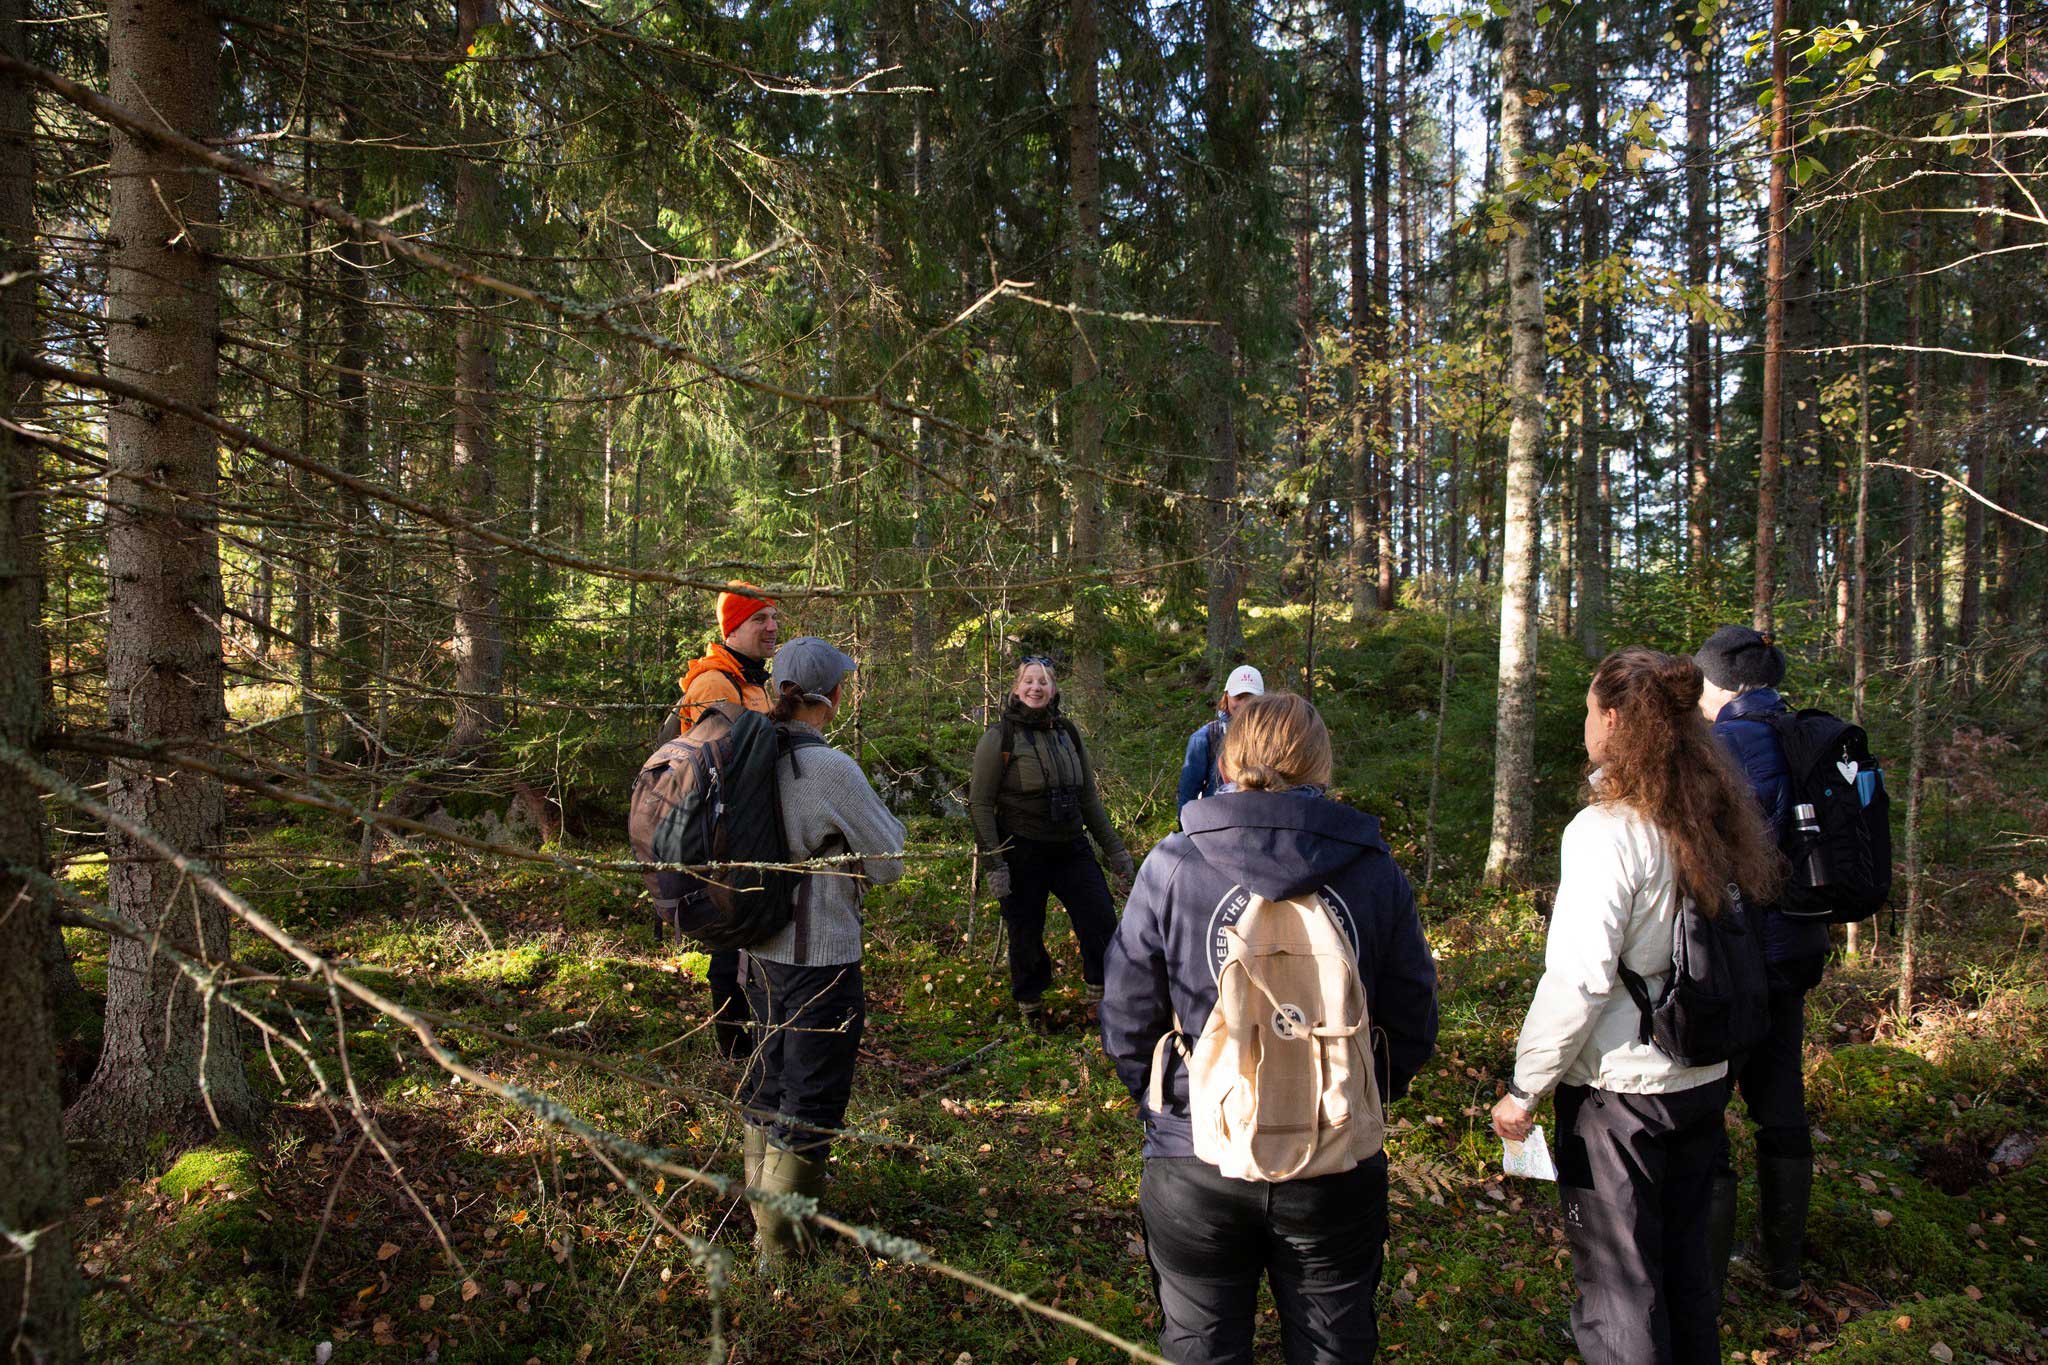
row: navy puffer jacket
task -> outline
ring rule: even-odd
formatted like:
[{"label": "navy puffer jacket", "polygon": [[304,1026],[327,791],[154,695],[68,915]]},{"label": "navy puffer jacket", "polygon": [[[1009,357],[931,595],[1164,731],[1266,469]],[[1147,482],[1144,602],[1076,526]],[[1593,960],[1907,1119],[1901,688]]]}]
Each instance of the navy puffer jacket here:
[{"label": "navy puffer jacket", "polygon": [[[1789,709],[1775,689],[1760,688],[1737,696],[1723,707],[1711,728],[1715,737],[1740,766],[1760,806],[1769,821],[1771,833],[1781,844],[1790,820],[1790,778],[1782,748],[1766,716]],[[1827,954],[1830,944],[1825,924],[1791,921],[1770,907],[1763,914],[1763,939],[1767,960],[1776,963]]]},{"label": "navy puffer jacket", "polygon": [[1183,810],[1183,830],[1154,846],[1140,870],[1107,959],[1101,1022],[1104,1047],[1147,1121],[1146,1157],[1193,1156],[1184,1065],[1173,1049],[1167,1049],[1166,1112],[1155,1114],[1145,1108],[1155,1045],[1178,1018],[1189,1039],[1199,1036],[1215,1003],[1224,926],[1248,905],[1252,893],[1279,900],[1318,890],[1328,900],[1354,940],[1376,1037],[1374,1048],[1382,1097],[1389,1102],[1400,1096],[1434,1050],[1438,1026],[1435,965],[1420,925],[1409,883],[1390,855],[1375,818],[1318,795],[1300,792],[1233,791],[1197,802]]}]

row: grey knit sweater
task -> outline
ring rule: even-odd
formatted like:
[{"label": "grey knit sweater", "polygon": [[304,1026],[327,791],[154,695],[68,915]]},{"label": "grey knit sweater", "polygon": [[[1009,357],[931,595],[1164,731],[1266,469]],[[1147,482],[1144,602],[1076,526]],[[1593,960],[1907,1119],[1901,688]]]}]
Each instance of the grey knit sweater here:
[{"label": "grey knit sweater", "polygon": [[[793,922],[774,937],[746,951],[757,957],[782,964],[806,966],[842,965],[862,958],[862,892],[868,883],[885,884],[901,878],[905,828],[884,806],[853,757],[829,747],[810,746],[791,752],[778,768],[778,799],[793,860],[850,853],[866,856],[811,873],[802,885]],[[794,722],[792,731],[816,733],[813,728]]]}]

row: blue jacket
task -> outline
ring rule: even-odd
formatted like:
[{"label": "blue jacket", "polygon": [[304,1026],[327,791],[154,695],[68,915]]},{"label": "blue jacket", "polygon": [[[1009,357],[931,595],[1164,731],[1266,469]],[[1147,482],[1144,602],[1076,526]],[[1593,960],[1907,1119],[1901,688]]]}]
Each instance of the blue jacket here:
[{"label": "blue jacket", "polygon": [[[1714,736],[1741,767],[1755,797],[1768,820],[1773,837],[1782,842],[1790,817],[1790,777],[1781,745],[1764,716],[1789,709],[1776,690],[1765,688],[1744,693],[1725,704],[1712,726]],[[1763,938],[1767,961],[1775,962],[1826,954],[1830,945],[1825,924],[1791,921],[1768,907],[1763,914]]]},{"label": "blue jacket", "polygon": [[1218,764],[1221,733],[1227,725],[1227,718],[1219,714],[1218,720],[1207,723],[1193,733],[1188,742],[1178,787],[1178,807],[1185,807],[1195,800],[1215,795],[1222,784]]},{"label": "blue jacket", "polygon": [[1419,922],[1411,888],[1382,840],[1376,818],[1317,795],[1240,791],[1205,800],[1184,812],[1184,829],[1154,847],[1140,870],[1107,959],[1101,1026],[1104,1047],[1147,1122],[1146,1157],[1193,1156],[1185,1068],[1172,1048],[1167,1054],[1166,1112],[1155,1114],[1145,1108],[1155,1045],[1178,1018],[1187,1037],[1198,1038],[1215,1003],[1221,926],[1248,904],[1252,892],[1277,900],[1320,890],[1353,937],[1376,1037],[1374,1050],[1382,1096],[1388,1103],[1399,1097],[1433,1052],[1438,1029],[1435,965]]}]

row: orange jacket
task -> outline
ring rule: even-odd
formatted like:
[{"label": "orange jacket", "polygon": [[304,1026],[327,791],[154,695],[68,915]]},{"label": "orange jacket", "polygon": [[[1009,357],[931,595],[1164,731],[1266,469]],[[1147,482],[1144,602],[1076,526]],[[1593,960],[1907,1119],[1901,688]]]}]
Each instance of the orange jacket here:
[{"label": "orange jacket", "polygon": [[705,656],[693,661],[679,680],[682,695],[677,708],[681,729],[687,733],[706,704],[717,701],[738,702],[747,709],[765,714],[771,709],[765,688],[745,681],[743,669],[738,658],[722,643],[712,645]]}]

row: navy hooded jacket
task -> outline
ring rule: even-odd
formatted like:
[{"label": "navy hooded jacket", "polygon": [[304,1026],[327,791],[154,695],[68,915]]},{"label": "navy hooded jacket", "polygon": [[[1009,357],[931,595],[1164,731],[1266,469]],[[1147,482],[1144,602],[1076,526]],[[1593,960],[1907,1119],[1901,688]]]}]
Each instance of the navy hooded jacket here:
[{"label": "navy hooded jacket", "polygon": [[[1790,819],[1790,777],[1782,747],[1766,716],[1789,709],[1778,693],[1771,688],[1759,688],[1739,695],[1722,707],[1712,727],[1715,738],[1740,766],[1766,818],[1772,834],[1781,844]],[[1826,954],[1830,947],[1826,924],[1792,921],[1768,907],[1763,915],[1763,939],[1767,960],[1777,962]]]},{"label": "navy hooded jacket", "polygon": [[1388,852],[1375,817],[1306,792],[1238,791],[1196,802],[1183,811],[1183,830],[1154,847],[1140,870],[1107,959],[1101,1024],[1104,1047],[1147,1122],[1145,1157],[1193,1157],[1185,1067],[1176,1050],[1167,1049],[1166,1113],[1156,1115],[1145,1108],[1155,1045],[1178,1018],[1188,1039],[1198,1038],[1214,1006],[1223,950],[1221,929],[1248,905],[1252,892],[1273,900],[1321,892],[1355,942],[1375,1039],[1374,1052],[1381,1094],[1388,1103],[1399,1097],[1433,1052],[1438,1029],[1435,965],[1421,928],[1409,883]]}]

